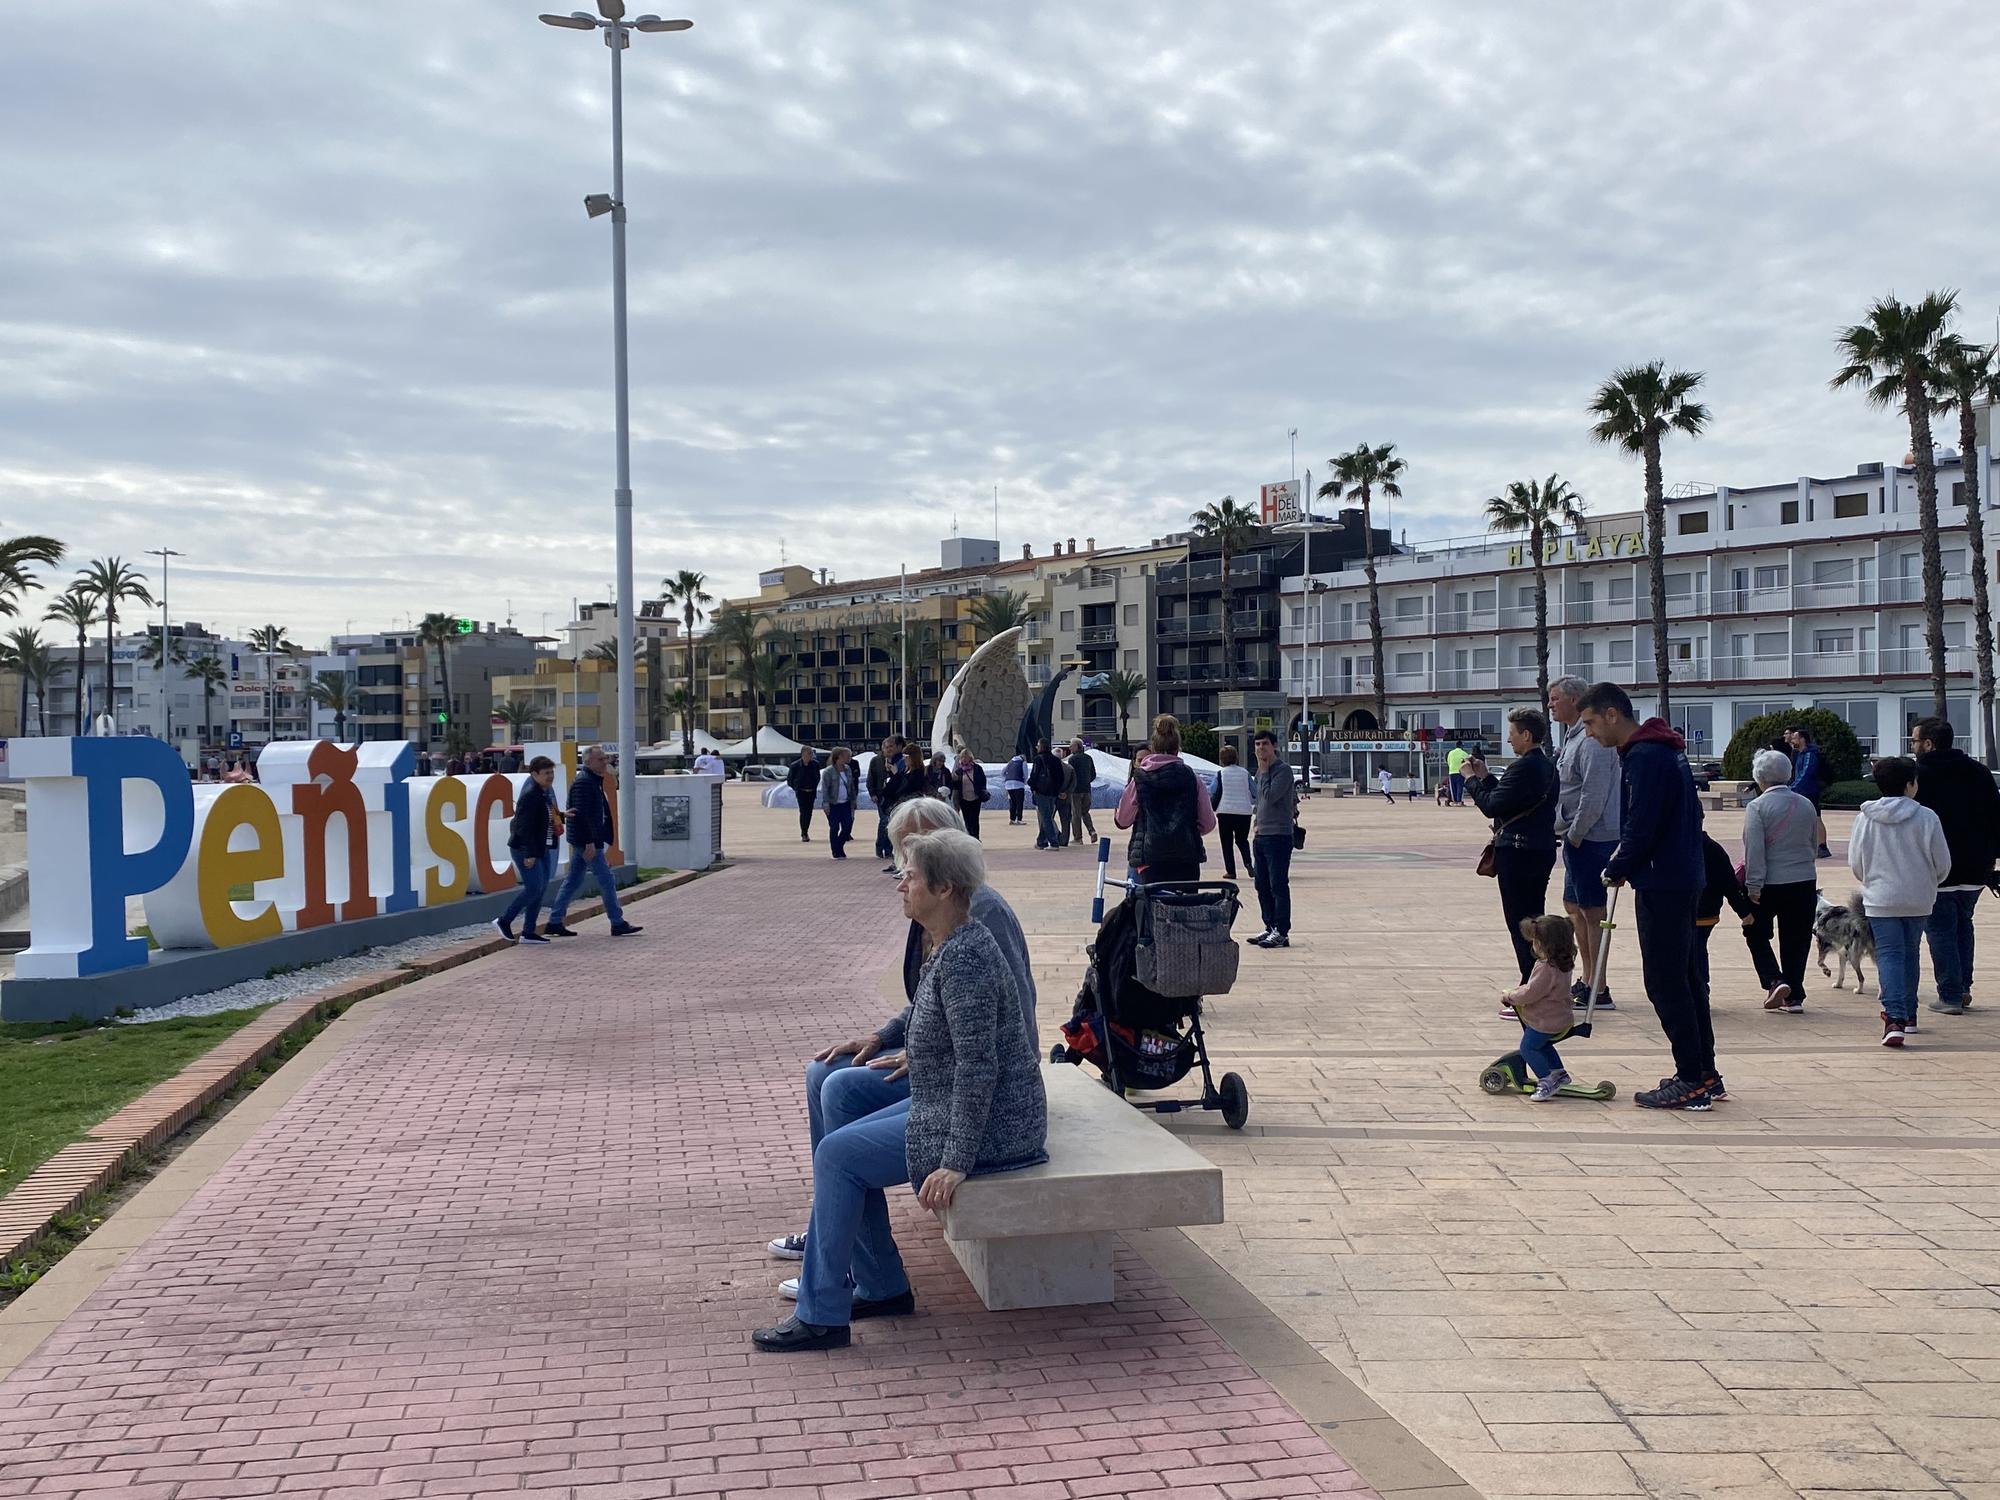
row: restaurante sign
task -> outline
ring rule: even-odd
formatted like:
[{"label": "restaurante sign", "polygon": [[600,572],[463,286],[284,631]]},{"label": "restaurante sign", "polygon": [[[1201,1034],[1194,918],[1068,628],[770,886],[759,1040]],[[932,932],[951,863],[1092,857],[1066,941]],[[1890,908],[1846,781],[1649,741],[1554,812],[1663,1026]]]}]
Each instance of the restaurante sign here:
[{"label": "restaurante sign", "polygon": [[525,773],[416,777],[414,746],[401,741],[342,746],[328,741],[272,743],[258,757],[258,784],[192,784],[176,750],[146,736],[14,740],[10,771],[27,782],[33,943],[16,957],[17,978],[76,978],[144,966],[150,953],[145,938],[127,933],[126,901],[142,896],[148,928],[161,949],[231,948],[319,927],[459,901],[470,894],[503,891],[517,883],[507,852],[507,826]]}]

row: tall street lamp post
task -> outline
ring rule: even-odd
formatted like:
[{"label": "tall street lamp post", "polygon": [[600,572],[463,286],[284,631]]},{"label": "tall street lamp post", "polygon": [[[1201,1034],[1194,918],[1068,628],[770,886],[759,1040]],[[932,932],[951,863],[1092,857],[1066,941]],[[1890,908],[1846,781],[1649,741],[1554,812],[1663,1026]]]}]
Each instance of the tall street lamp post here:
[{"label": "tall street lamp post", "polygon": [[636,859],[637,815],[636,677],[634,644],[636,607],[633,559],[627,351],[626,212],[623,195],[622,56],[634,31],[657,33],[685,31],[694,24],[690,19],[665,20],[649,14],[627,22],[623,0],[598,0],[598,17],[578,10],[566,16],[543,14],[539,19],[547,25],[572,30],[601,32],[611,60],[612,192],[585,196],[585,209],[591,219],[608,213],[612,221],[616,481],[614,490],[618,625],[618,794],[617,829],[631,859]]},{"label": "tall street lamp post", "polygon": [[162,737],[167,743],[172,744],[172,720],[167,677],[170,642],[170,630],[168,606],[168,582],[169,562],[172,557],[184,555],[174,548],[147,549],[148,554],[161,558],[161,630],[159,663],[161,704],[164,729]]},{"label": "tall street lamp post", "polygon": [[1313,597],[1315,592],[1311,558],[1313,533],[1339,532],[1344,529],[1341,522],[1326,520],[1313,514],[1304,495],[1310,495],[1310,471],[1300,503],[1299,520],[1272,528],[1277,531],[1302,533],[1304,537],[1304,554],[1301,578],[1301,713],[1300,717],[1301,771],[1306,793],[1312,790],[1311,765],[1312,748],[1309,735],[1311,696],[1311,659]]}]

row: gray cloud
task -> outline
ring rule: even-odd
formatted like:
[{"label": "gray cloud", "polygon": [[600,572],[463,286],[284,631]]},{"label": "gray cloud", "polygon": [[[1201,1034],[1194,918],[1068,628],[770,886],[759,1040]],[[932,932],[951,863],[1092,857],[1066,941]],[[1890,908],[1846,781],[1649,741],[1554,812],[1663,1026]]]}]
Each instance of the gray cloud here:
[{"label": "gray cloud", "polygon": [[[983,533],[1000,483],[1004,540],[1143,539],[1180,526],[1191,506],[1286,474],[1286,428],[1300,429],[1302,467],[1358,441],[1397,441],[1412,465],[1395,523],[1414,539],[1474,529],[1479,499],[1513,477],[1562,470],[1602,509],[1633,502],[1634,469],[1588,441],[1582,407],[1612,367],[1654,357],[1709,371],[1713,433],[1669,452],[1672,478],[1765,482],[1902,452],[1897,422],[1825,391],[1833,333],[1881,292],[1960,286],[1976,331],[2000,293],[1989,222],[1968,212],[2000,132],[2000,105],[1956,74],[2000,43],[2000,17],[1973,3],[1476,7],[1436,0],[1100,9],[1027,3],[1004,9],[794,0],[696,14],[691,34],[640,40],[627,59],[635,453],[641,580],[692,565],[739,593],[783,554],[851,576],[929,562],[952,520]],[[175,611],[238,629],[273,618],[305,636],[443,607],[538,626],[611,582],[608,237],[578,200],[608,185],[604,49],[491,0],[285,14],[227,0],[184,0],[96,26],[16,29],[0,62],[0,192],[16,212],[0,251],[0,525],[58,531],[80,557],[176,545]]]}]

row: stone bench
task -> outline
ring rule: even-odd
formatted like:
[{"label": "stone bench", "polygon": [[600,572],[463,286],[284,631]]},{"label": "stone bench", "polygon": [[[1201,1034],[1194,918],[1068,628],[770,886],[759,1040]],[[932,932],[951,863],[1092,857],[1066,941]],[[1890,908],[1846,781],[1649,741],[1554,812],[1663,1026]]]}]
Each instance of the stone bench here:
[{"label": "stone bench", "polygon": [[1042,1069],[1048,1104],[1048,1162],[1022,1171],[969,1179],[960,1185],[942,1219],[947,1242],[988,1309],[1000,1310],[1107,1302],[1113,1298],[1112,1260],[1117,1231],[1224,1222],[1221,1170],[1109,1090],[1084,1066],[1044,1063]]}]

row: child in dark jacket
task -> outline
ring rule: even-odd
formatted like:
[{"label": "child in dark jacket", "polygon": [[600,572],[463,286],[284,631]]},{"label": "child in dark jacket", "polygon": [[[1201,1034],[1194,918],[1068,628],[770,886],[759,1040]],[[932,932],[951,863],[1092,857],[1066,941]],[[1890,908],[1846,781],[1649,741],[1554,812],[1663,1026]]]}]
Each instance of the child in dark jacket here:
[{"label": "child in dark jacket", "polygon": [[1755,907],[1749,902],[1729,853],[1704,831],[1701,836],[1705,882],[1696,906],[1695,940],[1691,953],[1690,975],[1693,988],[1705,1010],[1710,997],[1709,945],[1712,932],[1719,923],[1721,911],[1725,901],[1747,927],[1755,918]]}]

